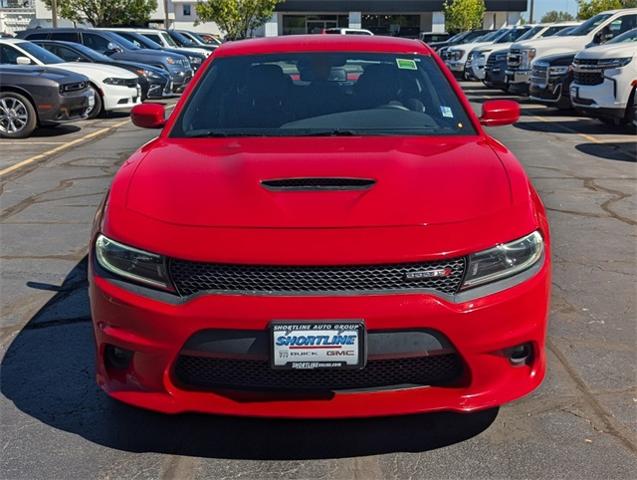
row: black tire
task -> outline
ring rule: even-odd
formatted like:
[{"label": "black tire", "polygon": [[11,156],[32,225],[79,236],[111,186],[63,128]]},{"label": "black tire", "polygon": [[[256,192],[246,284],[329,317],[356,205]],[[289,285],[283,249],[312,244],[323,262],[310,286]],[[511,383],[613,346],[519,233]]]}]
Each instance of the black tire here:
[{"label": "black tire", "polygon": [[89,83],[89,89],[93,91],[95,102],[93,108],[88,111],[87,116],[88,119],[92,119],[96,118],[103,113],[103,101],[98,89],[93,85]]},{"label": "black tire", "polygon": [[37,126],[37,114],[33,105],[29,99],[19,93],[11,92],[0,92],[0,137],[5,138],[25,138],[30,136]]}]

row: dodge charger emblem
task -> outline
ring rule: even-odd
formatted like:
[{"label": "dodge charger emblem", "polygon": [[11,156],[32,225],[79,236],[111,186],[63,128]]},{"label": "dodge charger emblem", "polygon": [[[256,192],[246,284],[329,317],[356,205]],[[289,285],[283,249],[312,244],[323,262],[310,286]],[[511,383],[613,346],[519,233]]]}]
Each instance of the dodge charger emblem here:
[{"label": "dodge charger emblem", "polygon": [[446,277],[450,276],[453,272],[452,268],[446,267],[432,270],[419,270],[407,272],[405,274],[405,280],[415,280],[428,279],[433,278]]}]

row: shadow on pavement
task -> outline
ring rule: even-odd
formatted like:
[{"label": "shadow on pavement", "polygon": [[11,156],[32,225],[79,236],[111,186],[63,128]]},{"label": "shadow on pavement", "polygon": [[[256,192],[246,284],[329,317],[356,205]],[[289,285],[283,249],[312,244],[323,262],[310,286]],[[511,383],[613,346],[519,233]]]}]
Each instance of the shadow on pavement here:
[{"label": "shadow on pavement", "polygon": [[76,132],[81,130],[81,127],[74,124],[62,124],[64,125],[50,126],[46,126],[37,128],[31,136],[32,138],[39,137],[39,138],[54,137],[60,136]]},{"label": "shadow on pavement", "polygon": [[637,162],[637,142],[617,142],[613,143],[585,143],[576,145],[576,149],[581,152],[590,155],[605,159],[632,162]]},{"label": "shadow on pavement", "polygon": [[243,459],[309,459],[350,457],[395,452],[423,452],[460,442],[479,434],[492,424],[498,413],[497,409],[471,414],[443,413],[369,419],[339,420],[285,420],[238,418],[193,414],[168,416],[129,407],[109,399],[96,385],[94,379],[94,349],[88,302],[86,270],[87,263],[85,258],[69,274],[60,288],[36,282],[29,283],[34,288],[56,291],[56,295],[37,313],[12,342],[2,361],[1,391],[19,410],[52,427],[79,435],[90,441],[111,448],[133,452],[155,452],[214,458]]},{"label": "shadow on pavement", "polygon": [[591,118],[583,117],[579,119],[567,120],[562,120],[553,122],[531,121],[520,122],[515,124],[515,128],[530,131],[569,134],[611,135],[618,135],[634,133],[634,127],[628,126],[622,127],[618,126],[608,125]]}]

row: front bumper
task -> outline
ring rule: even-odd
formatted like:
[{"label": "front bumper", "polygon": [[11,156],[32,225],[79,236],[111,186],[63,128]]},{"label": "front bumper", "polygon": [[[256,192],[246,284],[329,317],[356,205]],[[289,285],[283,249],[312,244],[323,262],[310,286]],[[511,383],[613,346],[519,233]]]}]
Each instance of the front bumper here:
[{"label": "front bumper", "polygon": [[[529,279],[508,289],[472,300],[456,303],[431,294],[393,294],[354,296],[275,296],[201,295],[186,301],[171,303],[152,298],[98,273],[91,258],[90,285],[91,306],[97,349],[97,382],[110,396],[129,404],[166,413],[197,412],[234,415],[297,418],[359,417],[393,415],[446,410],[466,412],[498,406],[529,393],[541,383],[545,370],[544,351],[550,282],[550,263],[548,255]],[[213,329],[265,331],[272,320],[363,319],[368,332],[425,329],[437,332],[446,337],[460,356],[465,367],[461,382],[447,386],[429,386],[353,392],[337,392],[327,396],[235,391],[203,391],[181,388],[173,377],[175,362],[187,341],[198,332]],[[105,365],[104,354],[107,344],[134,351],[130,365],[123,371],[115,371]],[[523,365],[513,366],[503,351],[507,348],[529,342],[533,350],[532,362]]]},{"label": "front bumper", "polygon": [[40,103],[37,105],[38,111],[38,117],[40,125],[52,124],[76,121],[84,118],[89,105],[90,98],[93,94],[91,90],[86,90],[75,92],[69,92],[62,94],[58,94],[58,97],[52,101],[48,98],[46,103]]},{"label": "front bumper", "polygon": [[104,109],[108,111],[129,109],[136,105],[140,104],[142,95],[141,88],[139,85],[135,88],[125,86],[113,85],[103,85],[103,93]]},{"label": "front bumper", "polygon": [[461,60],[448,60],[446,63],[447,66],[452,72],[457,73],[464,73],[465,70],[465,66],[466,62]]},{"label": "front bumper", "polygon": [[503,88],[507,86],[505,70],[496,64],[495,66],[491,67],[489,66],[485,67],[485,74],[483,82],[486,86],[490,87]]},{"label": "front bumper", "polygon": [[575,108],[584,112],[592,116],[600,116],[616,118],[624,118],[630,92],[623,92],[621,88],[618,88],[618,83],[615,78],[605,76],[602,83],[595,85],[583,85],[573,82],[570,87],[570,92],[571,102]]},{"label": "front bumper", "polygon": [[530,80],[531,70],[515,70],[507,69],[506,72],[507,82],[510,84],[529,84]]}]

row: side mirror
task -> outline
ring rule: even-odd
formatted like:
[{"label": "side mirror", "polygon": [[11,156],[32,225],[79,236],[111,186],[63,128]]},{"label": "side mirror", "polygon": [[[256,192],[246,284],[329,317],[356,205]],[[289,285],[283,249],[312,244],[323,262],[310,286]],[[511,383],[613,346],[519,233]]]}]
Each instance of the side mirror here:
[{"label": "side mirror", "polygon": [[110,55],[114,53],[121,52],[122,50],[119,46],[111,42],[110,41],[107,45],[106,54]]},{"label": "side mirror", "polygon": [[31,59],[25,56],[18,56],[16,59],[16,64],[19,65],[31,65],[32,63]]},{"label": "side mirror", "polygon": [[165,113],[165,107],[163,104],[153,103],[146,103],[135,106],[131,111],[131,118],[134,125],[143,128],[152,128],[154,129],[161,128],[166,124]]},{"label": "side mirror", "polygon": [[482,113],[479,119],[481,124],[485,126],[499,126],[508,125],[518,122],[520,115],[520,107],[517,102],[510,100],[491,100],[483,103],[482,108]]}]

